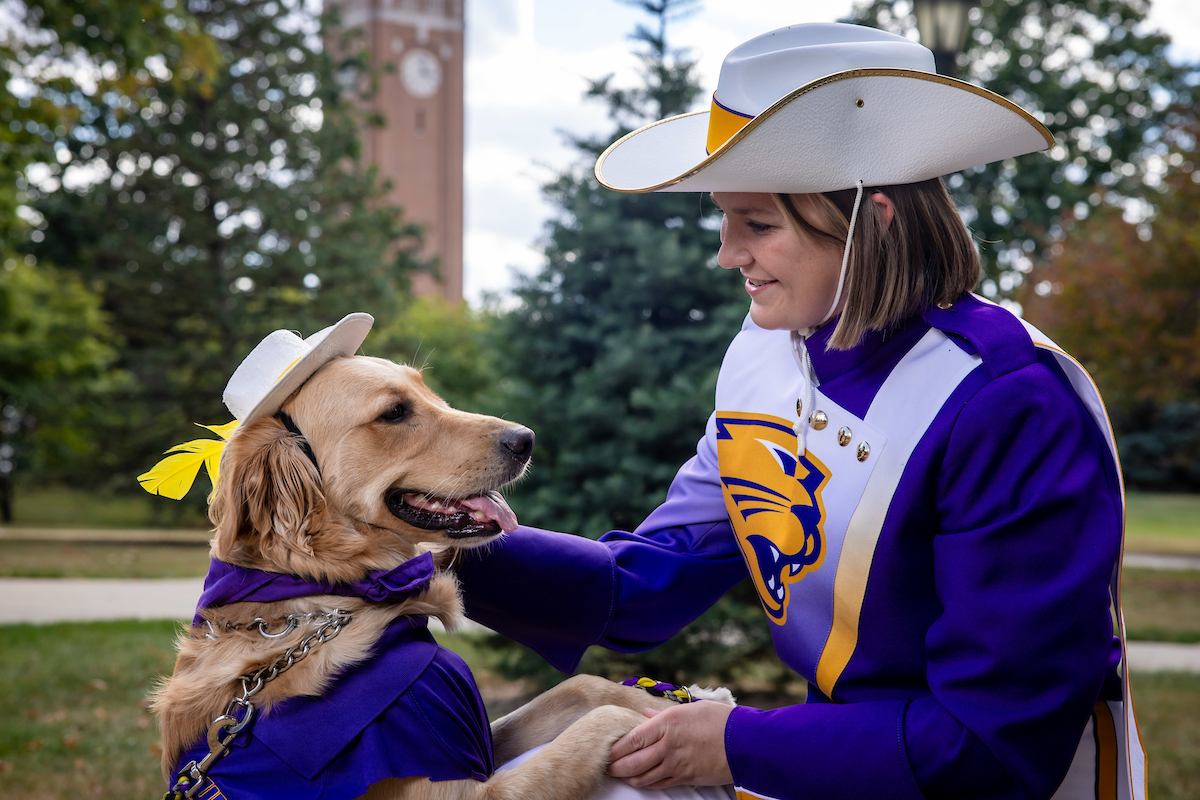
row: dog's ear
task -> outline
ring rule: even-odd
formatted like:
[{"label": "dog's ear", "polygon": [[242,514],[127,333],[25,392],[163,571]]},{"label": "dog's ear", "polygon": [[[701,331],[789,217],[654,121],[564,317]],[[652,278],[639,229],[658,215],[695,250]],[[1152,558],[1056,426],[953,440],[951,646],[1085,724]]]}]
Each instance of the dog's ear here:
[{"label": "dog's ear", "polygon": [[303,438],[290,432],[276,417],[266,417],[234,433],[222,454],[218,484],[208,512],[215,529],[214,553],[219,560],[229,560],[241,548],[255,549],[268,560],[280,565],[287,564],[294,555],[313,555],[306,538],[326,507],[318,468],[305,452]]}]

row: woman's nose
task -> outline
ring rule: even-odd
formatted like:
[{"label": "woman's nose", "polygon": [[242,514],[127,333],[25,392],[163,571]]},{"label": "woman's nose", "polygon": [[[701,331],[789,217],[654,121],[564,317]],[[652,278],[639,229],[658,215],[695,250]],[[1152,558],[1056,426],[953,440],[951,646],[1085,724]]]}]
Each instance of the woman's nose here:
[{"label": "woman's nose", "polygon": [[722,218],[720,231],[721,235],[721,244],[717,256],[718,265],[726,269],[739,269],[748,263],[748,253],[741,244],[738,237],[731,229],[726,218]]}]

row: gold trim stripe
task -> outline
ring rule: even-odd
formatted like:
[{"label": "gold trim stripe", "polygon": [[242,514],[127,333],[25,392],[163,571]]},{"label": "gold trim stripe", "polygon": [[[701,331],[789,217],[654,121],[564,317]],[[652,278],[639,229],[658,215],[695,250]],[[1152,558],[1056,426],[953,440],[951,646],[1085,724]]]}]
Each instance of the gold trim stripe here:
[{"label": "gold trim stripe", "polygon": [[305,355],[301,355],[288,365],[285,369],[275,380],[276,383],[294,367]]},{"label": "gold trim stripe", "polygon": [[1107,702],[1101,701],[1096,704],[1093,712],[1094,732],[1096,743],[1096,800],[1116,800],[1118,781],[1118,759],[1119,751],[1115,726],[1112,714]]},{"label": "gold trim stripe", "polygon": [[[864,420],[868,425],[877,426],[886,434],[897,421],[886,422],[879,418],[898,413],[890,409],[907,408],[911,405],[903,386],[921,385],[925,393],[919,412],[905,412],[907,421],[905,436],[887,442],[878,452],[878,459],[858,506],[853,510],[843,541],[834,579],[833,616],[830,632],[818,661],[815,678],[818,687],[826,697],[833,699],[836,685],[857,648],[860,617],[875,551],[893,499],[912,452],[949,397],[965,377],[980,364],[979,358],[952,347],[954,361],[948,364],[939,358],[937,370],[929,369],[928,354],[941,349],[947,335],[932,328],[905,356],[893,371],[893,375],[912,369],[920,370],[913,381],[884,381]],[[873,411],[877,405],[884,409],[878,417]]]},{"label": "gold trim stripe", "polygon": [[652,186],[632,189],[616,187],[606,182],[602,176],[602,166],[608,155],[627,140],[652,127],[687,117],[711,112],[692,112],[663,119],[629,133],[611,145],[599,158],[594,169],[595,176],[605,188],[624,193],[649,193],[677,184],[695,175],[710,165],[729,148],[750,134],[755,128],[798,97],[820,88],[846,79],[877,76],[910,78],[932,82],[966,91],[993,102],[1019,115],[1042,135],[1047,148],[1054,146],[1054,137],[1046,127],[1028,112],[1003,96],[958,79],[932,73],[908,69],[877,68],[873,69],[856,69],[833,74],[809,83],[786,95],[750,121],[718,148],[690,170],[676,177]]}]

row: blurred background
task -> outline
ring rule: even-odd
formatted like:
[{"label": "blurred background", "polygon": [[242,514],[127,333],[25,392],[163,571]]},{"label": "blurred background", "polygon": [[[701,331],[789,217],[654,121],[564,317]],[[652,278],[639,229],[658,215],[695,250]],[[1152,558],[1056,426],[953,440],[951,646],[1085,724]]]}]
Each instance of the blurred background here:
[{"label": "blurred background", "polygon": [[[125,797],[160,793],[154,724],[142,701],[158,675],[171,671],[173,639],[207,568],[204,477],[181,503],[147,496],[135,480],[173,443],[210,435],[195,427],[231,420],[219,397],[229,374],[262,337],[278,327],[310,334],[355,310],[377,317],[363,352],[413,364],[451,405],[519,420],[539,433],[533,471],[508,497],[522,522],[591,536],[636,525],[656,505],[703,431],[722,354],[748,308],[739,278],[715,267],[719,218],[709,199],[692,195],[617,195],[599,187],[591,172],[596,155],[627,131],[664,116],[707,107],[724,54],[749,37],[789,23],[844,20],[916,37],[936,51],[940,70],[1016,100],[1056,135],[1053,149],[946,177],[986,264],[979,292],[1029,318],[1087,366],[1108,402],[1130,493],[1124,599],[1132,639],[1139,643],[1134,683],[1155,798],[1194,797],[1200,773],[1200,171],[1197,167],[1200,7],[1189,0],[831,0],[822,4],[780,0],[221,0],[2,0],[0,13],[0,433],[0,794],[7,798]],[[636,657],[589,652],[580,671],[731,684],[746,702],[773,705],[802,700],[805,687],[775,664],[753,590],[741,586],[670,644]],[[528,651],[484,630],[438,636],[471,662],[493,713],[562,678]]]}]

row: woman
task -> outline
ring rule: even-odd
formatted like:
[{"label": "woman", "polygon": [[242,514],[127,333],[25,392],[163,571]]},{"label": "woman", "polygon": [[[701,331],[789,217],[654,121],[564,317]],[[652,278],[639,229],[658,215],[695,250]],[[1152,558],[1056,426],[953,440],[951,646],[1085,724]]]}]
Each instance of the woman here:
[{"label": "woman", "polygon": [[1124,506],[1119,471],[1100,398],[1079,366],[1010,313],[968,294],[980,275],[975,249],[937,176],[1051,146],[1051,134],[1012,102],[933,72],[933,54],[909,40],[854,25],[799,25],[753,38],[727,56],[710,112],[662,120],[616,142],[597,162],[597,178],[618,191],[708,191],[724,213],[719,264],[744,274],[750,315],[725,356],[706,433],[659,508],[633,533],[611,532],[598,542],[524,527],[461,568],[469,615],[533,647],[561,669],[572,670],[589,644],[636,652],[666,640],[749,574],[759,592],[780,659],[811,684],[805,705],[769,711],[696,702],[651,717],[614,746],[611,773],[636,786],[733,784],[745,797],[1049,797],[1144,796],[1143,755],[1125,712],[1121,638],[1114,637],[1110,610],[1120,558]]}]

